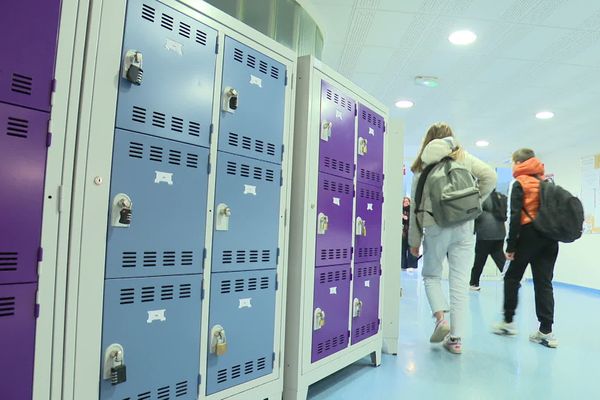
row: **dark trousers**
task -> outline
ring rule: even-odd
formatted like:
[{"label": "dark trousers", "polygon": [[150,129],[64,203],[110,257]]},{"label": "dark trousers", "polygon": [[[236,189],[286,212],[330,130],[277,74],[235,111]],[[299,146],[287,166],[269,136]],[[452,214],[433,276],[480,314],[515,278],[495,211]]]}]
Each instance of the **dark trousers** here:
[{"label": "dark trousers", "polygon": [[479,286],[480,277],[488,257],[490,254],[498,269],[502,272],[506,260],[503,248],[503,240],[477,240],[475,250],[475,261],[471,272],[470,285],[473,286]]},{"label": "dark trousers", "polygon": [[402,250],[401,267],[402,269],[413,268],[417,269],[417,259],[410,253],[410,249],[408,243],[408,238],[403,237],[402,240]]},{"label": "dark trousers", "polygon": [[551,333],[554,320],[554,302],[552,281],[554,268],[558,253],[558,243],[542,236],[529,224],[522,227],[515,254],[515,258],[510,264],[504,278],[504,311],[505,321],[509,323],[513,321],[518,302],[518,292],[523,275],[528,264],[531,264],[534,285],[536,312],[542,333]]}]

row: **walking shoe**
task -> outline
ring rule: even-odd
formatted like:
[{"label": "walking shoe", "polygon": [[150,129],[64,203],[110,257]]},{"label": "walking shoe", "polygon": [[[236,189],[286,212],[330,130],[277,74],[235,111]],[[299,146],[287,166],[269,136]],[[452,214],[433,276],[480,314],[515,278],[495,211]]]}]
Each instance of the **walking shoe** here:
[{"label": "walking shoe", "polygon": [[531,334],[529,338],[531,342],[538,343],[550,348],[556,348],[558,345],[558,341],[554,336],[552,332],[548,333],[549,334],[544,334],[539,331],[534,332],[536,333]]},{"label": "walking shoe", "polygon": [[448,336],[444,342],[443,345],[445,349],[454,354],[460,354],[462,353],[462,349],[461,338],[457,337]]},{"label": "walking shoe", "polygon": [[441,319],[436,325],[434,331],[432,334],[430,338],[430,342],[433,343],[439,343],[443,341],[445,337],[449,334],[450,330],[450,327],[448,323],[445,319]]},{"label": "walking shoe", "polygon": [[516,327],[514,322],[508,323],[504,321],[495,324],[493,328],[493,333],[500,335],[511,336],[513,336],[517,334],[517,332]]},{"label": "walking shoe", "polygon": [[482,290],[480,288],[480,286],[471,285],[470,287],[470,291],[478,291]]}]

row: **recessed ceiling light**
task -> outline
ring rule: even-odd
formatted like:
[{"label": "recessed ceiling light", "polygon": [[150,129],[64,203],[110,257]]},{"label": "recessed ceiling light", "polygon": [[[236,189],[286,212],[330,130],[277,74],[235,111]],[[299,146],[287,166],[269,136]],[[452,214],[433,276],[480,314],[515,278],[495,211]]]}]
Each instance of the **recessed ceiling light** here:
[{"label": "recessed ceiling light", "polygon": [[479,147],[485,147],[489,146],[490,143],[488,141],[482,140],[480,140],[476,142],[476,146]]},{"label": "recessed ceiling light", "polygon": [[459,30],[461,31],[456,31],[451,34],[448,39],[452,44],[457,45],[469,45],[475,42],[477,38],[477,35],[471,31],[467,30]]},{"label": "recessed ceiling light", "polygon": [[536,114],[536,118],[544,120],[546,119],[550,119],[554,117],[554,113],[550,111],[541,111]]},{"label": "recessed ceiling light", "polygon": [[412,101],[408,100],[400,100],[395,103],[395,106],[399,108],[404,109],[412,108],[414,105],[414,103]]},{"label": "recessed ceiling light", "polygon": [[434,88],[439,86],[439,80],[437,77],[429,76],[416,76],[415,79],[415,84],[431,88]]}]

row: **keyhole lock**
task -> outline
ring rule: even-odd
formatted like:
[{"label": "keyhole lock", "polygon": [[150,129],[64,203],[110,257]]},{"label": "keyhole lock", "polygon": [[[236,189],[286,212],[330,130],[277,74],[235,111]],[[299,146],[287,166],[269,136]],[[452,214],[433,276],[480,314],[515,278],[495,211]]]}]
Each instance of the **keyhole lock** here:
[{"label": "keyhole lock", "polygon": [[316,308],[314,311],[314,317],[313,328],[314,330],[318,330],[325,326],[326,321],[325,318],[325,311],[320,308]]},{"label": "keyhole lock", "polygon": [[227,351],[227,341],[225,332],[224,328],[220,325],[215,325],[211,331],[211,348],[210,352],[218,356],[223,356]]},{"label": "keyhole lock", "polygon": [[113,200],[112,213],[112,227],[124,227],[126,228],[130,226],[132,222],[132,211],[133,205],[131,200],[129,196],[125,194],[121,193],[115,196]]},{"label": "keyhole lock", "polygon": [[239,94],[237,90],[233,88],[229,87],[225,89],[223,101],[223,111],[231,113],[235,113],[239,105]]},{"label": "keyhole lock", "polygon": [[355,318],[360,317],[362,310],[363,306],[363,302],[360,299],[356,298],[355,298],[353,302],[353,317]]},{"label": "keyhole lock", "polygon": [[318,223],[317,234],[318,234],[322,235],[326,233],[328,229],[328,216],[323,213],[319,213],[318,218]]},{"label": "keyhole lock", "polygon": [[229,231],[229,223],[232,212],[231,208],[226,204],[222,203],[217,206],[216,215],[216,220],[215,229],[218,231]]},{"label": "keyhole lock", "polygon": [[332,126],[333,126],[332,122],[327,121],[323,121],[321,125],[321,140],[326,141],[328,141],[332,134]]},{"label": "keyhole lock", "polygon": [[142,53],[136,50],[128,50],[126,54],[124,59],[123,72],[123,78],[127,80],[133,84],[137,86],[141,85],[143,78],[143,71],[142,66],[143,58]]},{"label": "keyhole lock", "polygon": [[368,151],[368,147],[367,140],[366,138],[359,137],[358,144],[358,154],[361,155],[366,155]]},{"label": "keyhole lock", "polygon": [[103,375],[103,380],[109,380],[113,386],[126,382],[127,378],[126,367],[124,360],[124,352],[123,347],[119,344],[112,344],[105,351]]}]

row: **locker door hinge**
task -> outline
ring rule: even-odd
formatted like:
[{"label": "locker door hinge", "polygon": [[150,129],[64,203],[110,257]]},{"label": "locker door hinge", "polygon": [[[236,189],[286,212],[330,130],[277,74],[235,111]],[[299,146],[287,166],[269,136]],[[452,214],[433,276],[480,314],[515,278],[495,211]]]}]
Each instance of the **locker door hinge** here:
[{"label": "locker door hinge", "polygon": [[46,146],[49,147],[51,146],[52,142],[52,134],[51,132],[47,132],[46,141]]},{"label": "locker door hinge", "polygon": [[285,82],[284,85],[287,86],[288,84],[288,72],[286,68],[285,78]]},{"label": "locker door hinge", "polygon": [[276,272],[275,283],[275,291],[277,291],[279,287],[278,275]]},{"label": "locker door hinge", "polygon": [[274,351],[272,354],[272,369],[275,369],[275,364],[276,354]]},{"label": "locker door hinge", "polygon": [[347,332],[348,342],[349,340],[350,342],[351,332],[349,329]]},{"label": "locker door hinge", "polygon": [[219,52],[219,37],[217,34],[215,45],[215,54],[218,54]]},{"label": "locker door hinge", "polygon": [[210,159],[207,164],[207,174],[209,174],[210,176],[211,170],[211,164]]},{"label": "locker door hinge", "polygon": [[354,248],[352,245],[351,250],[351,258],[353,256],[354,252]]},{"label": "locker door hinge", "polygon": [[280,249],[281,248],[277,248],[276,257],[276,265],[279,265]]},{"label": "locker door hinge", "polygon": [[205,247],[203,250],[203,256],[202,267],[202,271],[204,271],[206,262],[207,254],[207,250]]},{"label": "locker door hinge", "polygon": [[201,300],[203,300],[205,296],[204,281],[204,279],[202,279],[201,284]]},{"label": "locker door hinge", "polygon": [[382,276],[382,268],[380,265],[379,270],[379,276]]},{"label": "locker door hinge", "polygon": [[381,324],[381,319],[378,319],[378,328]]},{"label": "locker door hinge", "polygon": [[214,123],[211,123],[209,127],[209,147],[212,143],[212,138],[214,130]]},{"label": "locker door hinge", "polygon": [[43,249],[44,248],[40,247],[39,246],[37,254],[37,258],[38,262],[42,262],[43,260]]},{"label": "locker door hinge", "polygon": [[285,147],[282,143],[281,150],[281,160],[283,163],[284,157],[284,155]]},{"label": "locker door hinge", "polygon": [[353,281],[353,273],[354,272],[350,271],[350,281]]},{"label": "locker door hinge", "polygon": [[40,305],[36,303],[34,307],[34,316],[36,319],[39,318],[40,312]]},{"label": "locker door hinge", "polygon": [[280,187],[284,186],[283,185],[283,170],[281,170],[280,175]]},{"label": "locker door hinge", "polygon": [[354,108],[354,114],[356,118],[357,116],[357,106],[355,103]]}]

